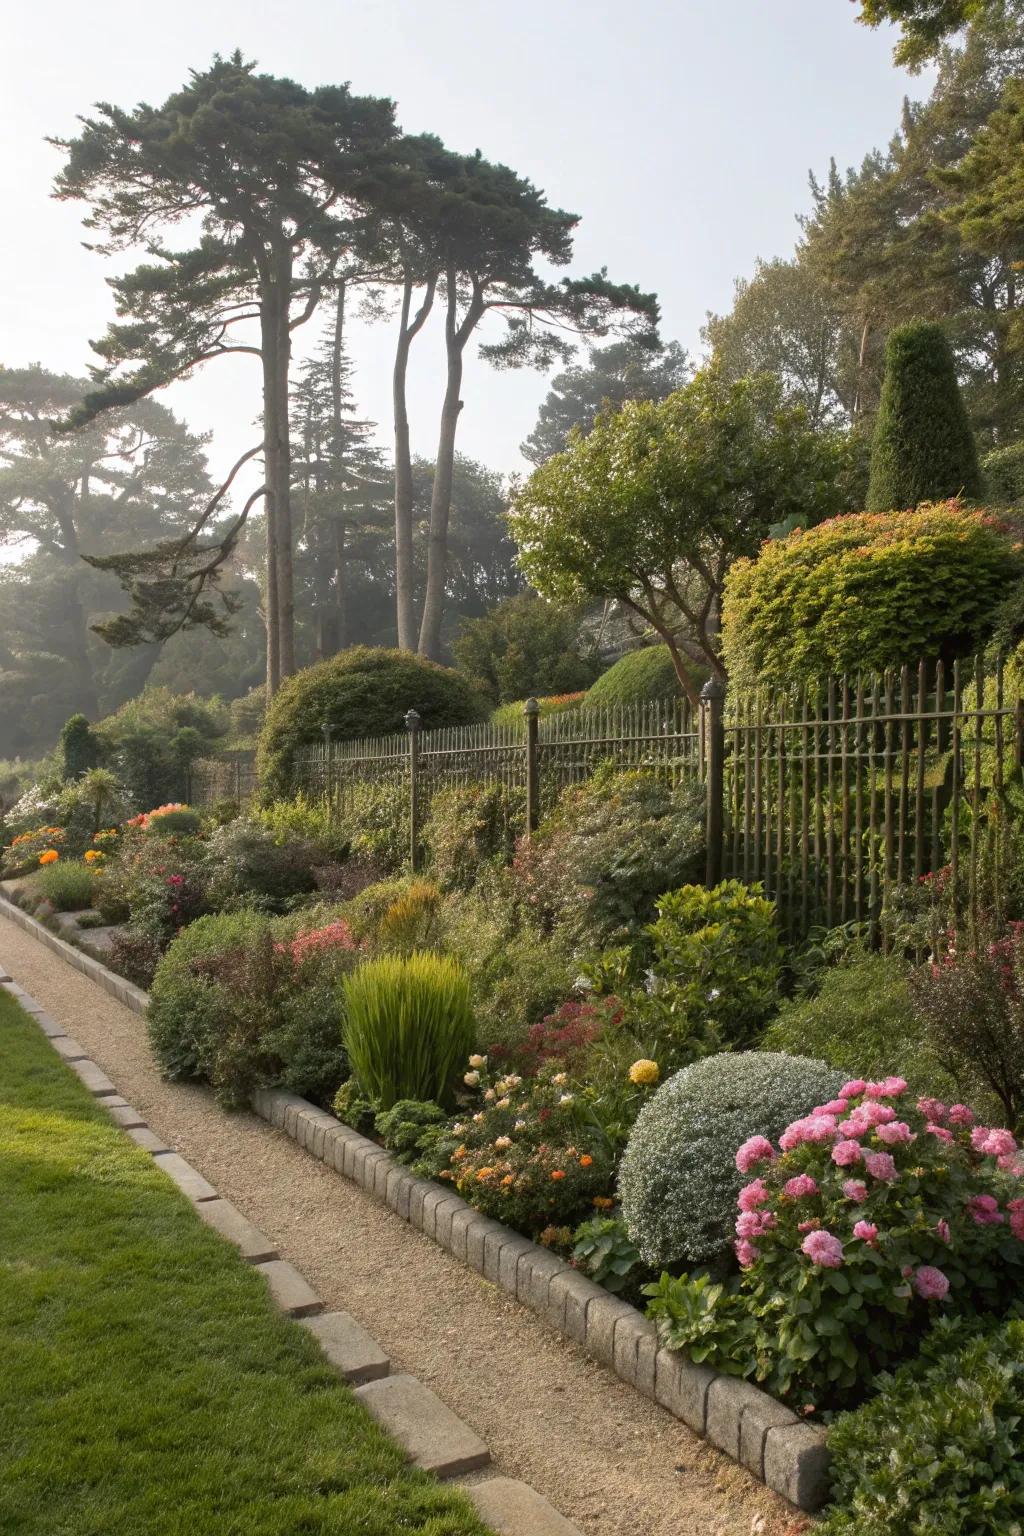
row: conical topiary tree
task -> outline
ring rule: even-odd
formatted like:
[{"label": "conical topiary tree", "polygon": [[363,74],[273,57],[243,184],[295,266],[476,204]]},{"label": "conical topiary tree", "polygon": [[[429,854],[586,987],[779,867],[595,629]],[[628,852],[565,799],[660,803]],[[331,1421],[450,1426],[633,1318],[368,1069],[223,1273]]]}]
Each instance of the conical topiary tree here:
[{"label": "conical topiary tree", "polygon": [[975,442],[959,388],[952,351],[940,326],[922,321],[894,328],[887,341],[884,378],[873,437],[867,506],[869,511],[904,510],[958,496],[974,498],[981,494],[981,480]]}]

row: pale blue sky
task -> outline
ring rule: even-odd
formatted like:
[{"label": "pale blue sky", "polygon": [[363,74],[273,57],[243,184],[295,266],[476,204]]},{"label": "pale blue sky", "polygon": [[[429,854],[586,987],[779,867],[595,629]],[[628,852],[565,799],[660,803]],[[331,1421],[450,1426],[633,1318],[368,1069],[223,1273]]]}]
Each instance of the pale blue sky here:
[{"label": "pale blue sky", "polygon": [[[8,0],[0,98],[0,198],[6,229],[0,248],[0,360],[84,372],[90,336],[100,334],[111,311],[102,259],[82,249],[78,207],[51,202],[47,191],[59,158],[42,136],[73,133],[75,116],[96,101],[159,101],[215,53],[240,48],[268,71],[292,76],[308,85],[347,78],[357,92],[393,96],[404,128],[434,131],[452,146],[506,162],[546,189],[550,202],[582,214],[573,269],[582,273],[606,264],[611,276],[659,292],[665,336],[696,350],[706,310],[728,308],[734,276],[750,273],[756,258],[790,254],[797,232],[794,215],[807,206],[807,170],[823,173],[832,154],[845,166],[890,138],[905,94],[922,95],[928,80],[909,77],[891,63],[892,34],[858,27],[850,0],[517,0],[513,5],[477,0],[175,0],[169,7],[121,0],[55,0],[30,6]],[[474,357],[469,362],[459,447],[503,472],[524,468],[517,446],[530,429],[548,384],[537,373],[496,374]],[[259,380],[254,359],[218,361],[166,397],[196,428],[215,430],[211,467],[222,470],[252,441]],[[389,443],[390,329],[351,328],[360,402]],[[439,404],[440,335],[434,329],[417,342],[410,386],[414,450],[432,455]]]}]

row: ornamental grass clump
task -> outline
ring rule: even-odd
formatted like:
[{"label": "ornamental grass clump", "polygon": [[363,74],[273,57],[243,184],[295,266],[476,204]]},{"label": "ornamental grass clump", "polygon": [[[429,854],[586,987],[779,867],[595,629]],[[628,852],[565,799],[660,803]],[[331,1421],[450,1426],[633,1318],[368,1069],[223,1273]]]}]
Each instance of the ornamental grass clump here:
[{"label": "ornamental grass clump", "polygon": [[619,1173],[619,1190],[625,1222],[645,1261],[653,1266],[675,1266],[689,1262],[703,1264],[727,1253],[732,1239],[736,1197],[744,1181],[735,1164],[736,1147],[752,1134],[777,1137],[792,1119],[832,1096],[843,1082],[842,1074],[813,1059],[764,1052],[722,1053],[694,1063],[668,1079],[638,1114]]},{"label": "ornamental grass clump", "polygon": [[449,957],[418,951],[406,956],[388,955],[366,962],[343,980],[343,1036],[352,1071],[365,1095],[378,1109],[389,1110],[399,1100],[434,1101],[450,1105],[457,1074],[474,1044],[475,1028],[468,977],[463,969]]},{"label": "ornamental grass clump", "polygon": [[62,861],[55,858],[46,862],[36,878],[36,894],[58,912],[80,911],[91,907],[95,888],[95,875],[89,864],[81,861]]},{"label": "ornamental grass clump", "polygon": [[[783,1400],[829,1408],[853,1405],[865,1396],[876,1374],[906,1360],[938,1315],[1006,1314],[1024,1280],[1024,1159],[1010,1131],[977,1124],[969,1107],[923,1096],[915,1104],[902,1077],[877,1081],[849,1080],[837,1093],[788,1125],[780,1137],[748,1136],[734,1156],[743,1184],[736,1204],[735,1251],[743,1272],[739,1287],[716,1298],[701,1333],[702,1357],[721,1369],[756,1378]],[[652,1306],[668,1344],[685,1348],[694,1334],[692,1281],[663,1278]]]}]

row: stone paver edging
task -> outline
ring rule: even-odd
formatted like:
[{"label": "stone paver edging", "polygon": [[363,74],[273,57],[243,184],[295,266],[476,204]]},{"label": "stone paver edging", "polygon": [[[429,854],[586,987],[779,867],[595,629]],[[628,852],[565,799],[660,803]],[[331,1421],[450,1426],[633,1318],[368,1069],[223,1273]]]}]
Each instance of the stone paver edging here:
[{"label": "stone paver edging", "polygon": [[[150,1152],[157,1167],[176,1183],[198,1214],[238,1249],[241,1257],[265,1277],[272,1298],[279,1309],[305,1326],[369,1412],[416,1466],[444,1480],[490,1468],[490,1453],[484,1442],[425,1385],[409,1373],[391,1374],[389,1360],[365,1329],[346,1312],[329,1312],[295,1266],[280,1258],[272,1243],[178,1154],[163,1146],[112,1083],[51,1016],[0,966],[0,989],[12,996],[37,1024],[58,1056],[78,1077],[128,1137]],[[581,1532],[529,1485],[513,1479],[490,1477],[463,1490],[498,1536],[581,1536]],[[154,1146],[139,1137],[143,1130],[153,1137]]]},{"label": "stone paver edging", "polygon": [[[300,1097],[270,1089],[255,1092],[251,1107],[308,1151],[476,1271],[543,1317],[549,1324],[744,1467],[801,1510],[815,1511],[828,1496],[828,1453],[826,1431],[809,1424],[754,1385],[690,1362],[682,1354],[659,1347],[655,1326],[635,1308],[604,1290],[557,1256],[479,1212],[445,1186],[416,1176],[382,1147]],[[54,935],[39,922],[0,895],[2,911],[140,1015],[146,1014],[148,995]]]}]

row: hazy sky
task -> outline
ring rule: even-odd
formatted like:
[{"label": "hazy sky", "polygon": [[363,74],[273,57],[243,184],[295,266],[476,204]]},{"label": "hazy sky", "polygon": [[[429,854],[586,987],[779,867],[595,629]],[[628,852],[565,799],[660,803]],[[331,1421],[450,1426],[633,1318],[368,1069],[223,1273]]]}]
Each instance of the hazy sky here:
[{"label": "hazy sky", "polygon": [[[696,350],[706,310],[728,308],[734,276],[750,273],[756,258],[790,254],[796,234],[795,214],[807,206],[807,172],[825,170],[832,153],[844,167],[890,138],[904,94],[921,95],[928,85],[891,65],[892,34],[858,27],[850,0],[520,0],[511,5],[475,0],[177,0],[172,4],[4,0],[4,54],[0,92],[0,199],[6,228],[0,246],[0,361],[82,373],[111,310],[103,259],[81,248],[80,205],[52,202],[48,190],[60,157],[42,138],[73,134],[76,116],[98,100],[159,102],[215,53],[241,50],[267,70],[309,84],[349,80],[356,92],[392,96],[404,129],[436,132],[448,145],[506,162],[545,189],[551,204],[581,213],[574,270],[584,274],[606,264],[612,277],[660,294],[664,335]],[[523,467],[517,446],[530,429],[548,383],[534,372],[496,374],[474,356],[468,362],[459,448],[503,472]],[[223,469],[251,442],[260,400],[256,359],[218,360],[164,397],[195,429],[213,429],[212,469]],[[359,404],[389,443],[390,329],[352,327]],[[434,328],[415,343],[410,395],[413,451],[433,456],[443,340]]]}]

